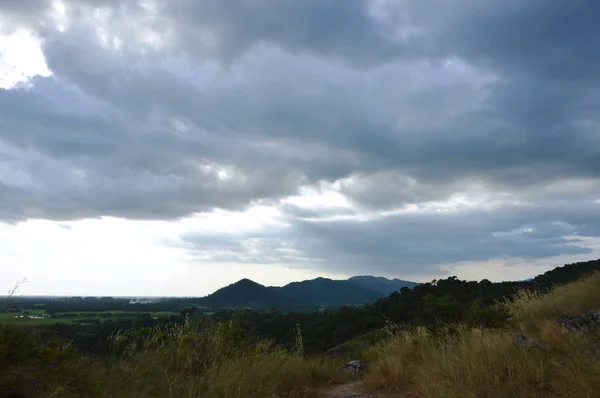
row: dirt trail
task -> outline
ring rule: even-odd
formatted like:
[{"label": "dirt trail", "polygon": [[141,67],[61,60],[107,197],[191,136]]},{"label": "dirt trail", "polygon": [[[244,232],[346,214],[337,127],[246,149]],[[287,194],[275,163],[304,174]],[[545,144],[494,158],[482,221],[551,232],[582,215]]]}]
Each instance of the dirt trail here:
[{"label": "dirt trail", "polygon": [[374,395],[363,392],[362,385],[363,384],[359,381],[352,382],[333,386],[324,391],[323,398],[376,398]]}]

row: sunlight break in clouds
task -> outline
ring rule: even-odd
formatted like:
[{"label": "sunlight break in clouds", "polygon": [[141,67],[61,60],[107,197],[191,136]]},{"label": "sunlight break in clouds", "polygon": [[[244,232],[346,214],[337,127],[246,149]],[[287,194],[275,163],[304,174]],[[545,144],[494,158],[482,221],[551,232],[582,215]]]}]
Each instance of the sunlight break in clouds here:
[{"label": "sunlight break in clouds", "polygon": [[28,82],[32,77],[37,76],[48,77],[51,73],[48,69],[45,60],[44,55],[40,47],[40,40],[33,35],[28,31],[23,29],[9,33],[2,33],[0,30],[0,89],[9,89],[13,88],[19,84]]}]

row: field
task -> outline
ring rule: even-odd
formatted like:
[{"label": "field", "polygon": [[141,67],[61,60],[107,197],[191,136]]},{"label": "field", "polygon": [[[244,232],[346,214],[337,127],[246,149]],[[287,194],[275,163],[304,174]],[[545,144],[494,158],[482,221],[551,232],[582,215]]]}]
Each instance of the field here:
[{"label": "field", "polygon": [[28,310],[28,311],[13,313],[0,313],[0,323],[7,324],[34,325],[48,325],[58,323],[68,323],[81,322],[88,323],[96,320],[101,322],[111,320],[133,319],[145,316],[144,314],[150,314],[151,317],[163,317],[171,315],[178,315],[177,313],[165,311],[149,312],[117,311],[75,312],[64,312],[53,314],[49,317],[44,310]]}]

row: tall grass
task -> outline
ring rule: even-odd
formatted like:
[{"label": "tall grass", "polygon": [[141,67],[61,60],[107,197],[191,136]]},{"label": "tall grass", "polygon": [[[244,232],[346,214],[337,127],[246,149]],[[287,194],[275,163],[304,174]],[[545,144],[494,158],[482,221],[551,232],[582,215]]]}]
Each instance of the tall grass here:
[{"label": "tall grass", "polygon": [[225,322],[198,329],[189,323],[162,328],[153,328],[115,333],[111,340],[111,355],[103,358],[93,358],[80,355],[56,343],[48,344],[36,339],[35,335],[13,326],[0,326],[0,398],[6,390],[24,397],[53,397],[128,398],[155,397],[250,398],[287,397],[292,398],[311,397],[318,386],[341,380],[344,376],[339,369],[339,364],[331,360],[304,357],[299,351],[289,352],[266,341],[255,341],[248,338],[235,322]]},{"label": "tall grass", "polygon": [[18,281],[13,288],[9,290],[7,294],[4,298],[2,303],[0,306],[0,313],[5,312],[10,312],[12,304],[12,301],[17,291],[20,287],[22,285],[28,281],[25,279],[21,279],[23,280]]},{"label": "tall grass", "polygon": [[189,325],[181,325],[149,334],[133,343],[129,335],[117,334],[114,338],[114,345],[119,354],[119,359],[113,361],[107,366],[95,368],[95,377],[102,387],[96,392],[98,397],[112,397],[117,392],[123,397],[232,397],[310,397],[313,386],[332,381],[339,377],[336,364],[330,361],[306,358],[301,355],[290,353],[265,341],[252,341],[246,338],[239,326],[232,322],[226,322],[204,330],[199,330]]},{"label": "tall grass", "polygon": [[535,333],[540,331],[543,325],[556,320],[558,315],[577,315],[595,309],[600,309],[600,272],[596,272],[587,277],[575,282],[557,287],[548,294],[541,294],[529,291],[522,291],[507,305],[511,323],[527,332]]},{"label": "tall grass", "polygon": [[[452,333],[434,335],[424,328],[406,332],[398,331],[386,341],[368,353],[371,363],[365,377],[366,385],[374,390],[386,390],[410,397],[600,397],[600,359],[589,351],[589,345],[595,337],[569,333],[561,328],[555,318],[560,314],[577,314],[595,308],[600,308],[600,272],[581,281],[560,287],[545,295],[522,293],[513,301],[506,304],[511,317],[511,327],[504,329],[485,329],[460,326],[452,329]],[[532,336],[542,337],[547,344],[540,348],[522,348],[513,343],[513,336],[525,329]]]}]

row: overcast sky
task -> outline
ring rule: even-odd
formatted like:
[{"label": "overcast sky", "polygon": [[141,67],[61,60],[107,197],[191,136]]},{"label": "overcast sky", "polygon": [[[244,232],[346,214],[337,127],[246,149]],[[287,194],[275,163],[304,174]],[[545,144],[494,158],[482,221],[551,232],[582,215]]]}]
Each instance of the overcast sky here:
[{"label": "overcast sky", "polygon": [[559,265],[600,257],[600,2],[593,0],[368,0],[120,0],[3,0],[0,7],[0,288],[6,290],[24,277],[23,294],[94,295],[203,295],[244,277],[274,285],[320,276],[341,278],[361,273],[423,281],[455,275],[465,279],[515,280],[531,277]]}]

